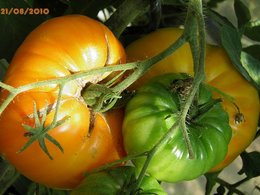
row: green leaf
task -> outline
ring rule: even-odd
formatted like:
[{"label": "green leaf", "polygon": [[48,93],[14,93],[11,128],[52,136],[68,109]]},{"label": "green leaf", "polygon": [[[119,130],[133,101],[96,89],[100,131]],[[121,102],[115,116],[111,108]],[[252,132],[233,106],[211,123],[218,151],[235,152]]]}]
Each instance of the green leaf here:
[{"label": "green leaf", "polygon": [[237,173],[239,174],[241,174],[245,173],[249,179],[250,178],[251,178],[260,176],[260,152],[254,151],[252,152],[244,152],[240,154],[240,158],[241,157],[243,162],[243,166],[241,170]]},{"label": "green leaf", "polygon": [[257,45],[252,45],[245,48],[243,48],[243,51],[249,54],[256,59],[260,61],[260,57],[259,53],[260,49],[260,45],[255,44]]},{"label": "green leaf", "polygon": [[93,18],[96,18],[99,11],[121,0],[87,0],[89,1],[83,0],[78,0],[76,1],[71,1],[71,7],[73,11],[73,13],[81,14],[89,16]]},{"label": "green leaf", "polygon": [[31,7],[33,7],[34,0],[23,0]]},{"label": "green leaf", "polygon": [[0,82],[2,80],[6,72],[9,65],[9,64],[6,59],[0,59]]},{"label": "green leaf", "polygon": [[1,195],[5,194],[6,190],[12,185],[19,176],[20,175],[13,166],[6,161],[1,158],[0,159],[0,195]]},{"label": "green leaf", "polygon": [[163,2],[160,2],[164,5],[172,5],[177,6],[186,4],[188,2],[186,2],[182,0],[160,0]]},{"label": "green leaf", "polygon": [[147,0],[135,0],[137,1],[129,0],[125,0],[118,8],[114,14],[106,21],[106,24],[115,35],[116,37],[120,37],[121,34],[130,23],[138,16],[144,13],[149,5],[149,1]]},{"label": "green leaf", "polygon": [[36,194],[43,195],[69,195],[69,191],[63,190],[58,190],[49,188],[45,186],[41,185],[37,184],[39,185],[37,185],[35,190]]},{"label": "green leaf", "polygon": [[221,15],[215,11],[211,9],[208,9],[205,13],[208,15],[211,20],[215,23],[218,28],[220,28],[224,26],[229,26],[233,28],[235,28],[233,24],[225,17]]},{"label": "green leaf", "polygon": [[248,25],[246,26],[244,34],[249,38],[255,41],[256,41],[260,42],[260,20],[254,22],[252,22]]},{"label": "green leaf", "polygon": [[24,194],[29,195],[36,195],[34,194],[43,195],[69,195],[70,190],[62,190],[52,189],[40,184],[32,182],[32,181],[21,175],[20,176],[15,182],[13,185],[13,186],[17,192],[22,195]]},{"label": "green leaf", "polygon": [[[22,43],[25,38],[32,30],[46,19],[46,15],[29,15],[15,14],[11,13],[10,15],[6,14],[1,14],[0,17],[0,46],[1,44],[0,51],[0,58],[6,58],[9,63],[19,45]],[[12,8],[24,8],[22,9],[30,8],[30,5],[25,2],[26,1],[20,0],[12,0],[5,1],[7,0],[3,0],[1,1],[0,2],[0,7],[4,9],[5,8],[9,10]]]},{"label": "green leaf", "polygon": [[231,58],[231,60],[235,62],[237,64],[239,64],[240,58],[240,53],[242,49],[242,46],[240,41],[240,37],[237,30],[234,28],[230,26],[223,26],[221,29],[221,42],[224,47],[228,53]]},{"label": "green leaf", "polygon": [[43,0],[45,1],[39,0],[31,0],[33,1],[29,4],[33,7],[37,7],[50,9],[49,10],[49,15],[54,16],[59,16],[64,15],[64,13],[68,10],[70,1],[64,0],[65,1],[59,0]]},{"label": "green leaf", "polygon": [[[254,74],[251,70],[258,70],[258,68],[258,67],[254,65],[248,64],[249,59],[246,56],[246,61],[244,53],[243,56],[244,60],[242,64],[241,54],[242,50],[241,39],[241,35],[238,31],[226,18],[215,12],[209,9],[208,13],[213,22],[216,26],[220,33],[221,44],[227,53],[232,63],[236,68],[244,77],[247,80],[252,83],[256,85],[259,90],[259,86],[258,79],[255,72]],[[250,58],[250,62],[251,64],[253,60],[255,65],[257,62],[254,60]],[[258,71],[256,72],[259,73]]]},{"label": "green leaf", "polygon": [[242,44],[241,46],[240,38],[238,34],[237,30],[229,26],[223,26],[221,29],[221,41],[222,45],[227,53],[233,64],[239,71],[248,81],[252,81],[252,80],[249,74],[245,68],[242,64],[240,60],[241,53],[242,49]]},{"label": "green leaf", "polygon": [[241,54],[241,62],[243,66],[246,70],[256,85],[256,86],[260,91],[260,61],[256,59],[247,53],[242,51]]},{"label": "green leaf", "polygon": [[34,188],[35,184],[34,182],[33,184],[33,182],[22,175],[20,175],[13,184],[12,187],[18,192],[20,193],[18,194],[24,194],[29,195],[35,193],[33,192],[30,193],[30,191]]},{"label": "green leaf", "polygon": [[217,7],[218,4],[226,0],[210,0],[209,2],[208,0],[207,6],[212,7]]},{"label": "green leaf", "polygon": [[251,19],[251,15],[249,10],[247,6],[240,0],[235,0],[234,2],[234,6],[235,12],[237,19],[239,29],[240,28],[247,24]]},{"label": "green leaf", "polygon": [[207,195],[211,194],[211,192],[216,184],[217,184],[217,181],[216,181],[220,172],[215,172],[217,173],[207,173],[204,175],[206,178],[206,184],[205,191],[205,195]]}]

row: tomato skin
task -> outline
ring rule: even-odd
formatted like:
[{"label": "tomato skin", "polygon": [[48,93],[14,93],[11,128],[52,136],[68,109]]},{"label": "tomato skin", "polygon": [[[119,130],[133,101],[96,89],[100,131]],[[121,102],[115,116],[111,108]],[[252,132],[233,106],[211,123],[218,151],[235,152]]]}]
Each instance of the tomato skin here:
[{"label": "tomato skin", "polygon": [[[189,153],[184,140],[182,130],[178,127],[168,140],[160,148],[153,157],[148,167],[147,172],[160,181],[174,182],[193,179],[205,173],[222,160],[224,159],[227,151],[227,147],[231,137],[231,129],[228,122],[228,116],[219,103],[210,107],[206,113],[193,108],[196,114],[190,114],[194,112],[192,111],[188,114],[187,125],[187,129],[194,154],[194,159],[190,159]],[[138,89],[136,94],[129,102],[126,107],[123,125],[123,135],[125,148],[128,154],[137,154],[152,150],[152,148],[180,118],[179,115],[182,104],[177,92],[171,92],[172,83],[180,79],[182,80],[188,78],[186,75],[174,74],[163,74],[153,79],[149,82]],[[202,108],[207,102],[212,101],[211,94],[207,88],[202,85],[200,91],[197,104],[193,104],[195,108]],[[142,168],[145,158],[133,160],[138,169]]]},{"label": "tomato skin", "polygon": [[[23,125],[35,126],[35,121],[33,118],[33,103],[36,103],[38,112],[42,110],[47,106],[51,108],[48,112],[46,121],[44,125],[46,126],[52,122],[54,114],[54,106],[56,105],[58,90],[58,86],[54,85],[45,86],[24,92],[16,96],[0,116],[0,153],[24,175],[34,181],[45,185],[49,187],[71,189],[78,185],[83,178],[85,172],[97,167],[121,158],[125,153],[122,146],[121,125],[123,114],[122,110],[111,111],[105,114],[95,113],[88,108],[80,94],[81,90],[85,83],[90,82],[96,83],[104,78],[109,74],[92,76],[67,83],[64,88],[60,106],[58,113],[58,120],[69,117],[65,123],[47,132],[59,142],[65,152],[63,154],[56,145],[46,139],[46,145],[49,152],[53,158],[52,160],[45,154],[36,141],[21,153],[17,153],[28,141],[30,137],[25,129]],[[31,33],[17,51],[9,67],[4,79],[4,83],[17,87],[42,80],[57,78],[79,72],[114,64],[123,63],[125,59],[124,49],[110,31],[102,24],[87,17],[78,15],[69,15],[48,20],[33,31]],[[0,91],[0,104],[4,101],[9,93],[5,90]]]},{"label": "tomato skin", "polygon": [[[234,99],[234,103],[238,106],[240,111],[244,115],[244,120],[240,122],[236,122],[237,109],[232,102],[223,97],[217,92],[214,93],[214,97],[223,99],[222,105],[229,115],[229,123],[233,130],[231,142],[229,143],[228,152],[225,159],[210,171],[219,171],[228,165],[243,151],[250,145],[255,136],[257,128],[259,113],[259,97],[256,89],[247,81],[240,74],[233,66],[230,60],[224,50],[215,46],[207,45],[206,50],[205,68],[206,76],[205,82],[210,85],[220,90]],[[130,44],[126,49],[127,56],[129,61],[136,61],[145,59],[154,56],[166,48],[180,37],[183,31],[183,30],[175,28],[164,28],[150,34]],[[154,76],[170,72],[177,73],[182,72],[193,75],[193,63],[189,45],[186,43],[180,48],[168,57],[156,64],[140,79],[131,88],[137,88]]]},{"label": "tomato skin", "polygon": [[[134,167],[127,166],[123,166],[121,167],[115,168],[100,172],[91,174],[86,176],[86,177],[79,186],[72,191],[71,195],[83,195],[87,194],[96,195],[100,195],[123,194],[129,194],[125,191],[122,191],[122,188],[126,186],[135,173],[135,171]],[[158,182],[153,178],[149,176],[145,176],[140,186],[140,193],[143,194],[149,194],[166,195],[166,194]]]},{"label": "tomato skin", "polygon": [[[94,68],[99,68],[108,65],[118,64],[125,61],[125,54],[122,46],[109,30],[109,29],[102,24],[94,20],[84,16],[78,15],[69,15],[51,19],[43,23],[33,31],[29,35],[18,49],[9,67],[6,75],[4,79],[5,83],[15,87],[43,80],[58,78],[63,76],[70,75],[77,72],[90,70]],[[106,75],[90,76],[80,80],[71,82],[66,85],[64,90],[64,94],[71,95],[78,95],[77,93],[80,87],[79,82],[87,83],[87,81],[96,82],[103,79]],[[36,92],[41,91],[58,90],[53,86],[44,86],[43,88],[35,89]]]}]

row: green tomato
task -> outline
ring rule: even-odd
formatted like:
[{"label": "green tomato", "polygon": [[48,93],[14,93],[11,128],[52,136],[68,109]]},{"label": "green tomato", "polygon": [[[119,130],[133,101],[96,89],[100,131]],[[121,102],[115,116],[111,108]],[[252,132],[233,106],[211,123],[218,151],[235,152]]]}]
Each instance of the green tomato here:
[{"label": "green tomato", "polygon": [[[193,103],[186,118],[187,129],[189,137],[194,154],[194,159],[190,158],[181,129],[177,128],[172,134],[170,139],[159,148],[153,157],[148,167],[147,172],[152,176],[158,180],[169,182],[174,182],[193,179],[205,173],[222,160],[223,160],[227,152],[228,144],[231,137],[231,129],[229,122],[228,114],[224,111],[220,103],[212,98],[212,94],[206,85],[202,84],[197,97]],[[180,117],[180,110],[185,98],[184,92],[192,86],[184,86],[191,78],[185,74],[176,74],[170,73],[156,77],[139,89],[134,97],[129,102],[126,107],[123,125],[123,135],[125,148],[128,154],[136,154],[145,152],[151,150]],[[145,158],[139,158],[133,161],[138,170],[142,169]]]},{"label": "green tomato", "polygon": [[157,180],[149,176],[145,176],[142,181],[138,189],[134,192],[131,191],[132,184],[136,181],[135,172],[135,168],[130,166],[121,166],[123,167],[118,167],[95,173],[87,175],[80,185],[71,192],[71,195],[84,195],[88,194],[95,195],[118,195],[125,194],[123,195],[132,194],[143,194],[141,195],[149,194],[166,195],[166,193],[161,186],[157,181]]}]

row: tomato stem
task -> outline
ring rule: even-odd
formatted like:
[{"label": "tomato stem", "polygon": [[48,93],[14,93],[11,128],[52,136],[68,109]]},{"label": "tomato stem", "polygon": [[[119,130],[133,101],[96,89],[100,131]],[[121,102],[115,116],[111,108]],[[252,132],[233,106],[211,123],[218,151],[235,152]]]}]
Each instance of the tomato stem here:
[{"label": "tomato stem", "polygon": [[137,180],[136,187],[137,190],[143,179],[150,162],[156,152],[171,136],[174,130],[178,128],[181,128],[185,141],[189,154],[190,159],[194,158],[194,154],[187,129],[186,123],[186,119],[190,108],[198,91],[201,84],[205,77],[204,69],[205,53],[206,44],[205,39],[205,27],[203,15],[202,4],[202,0],[190,0],[189,2],[187,15],[185,25],[184,32],[180,39],[176,40],[178,41],[182,40],[188,41],[191,47],[192,52],[193,56],[194,70],[194,75],[193,86],[185,101],[183,106],[181,109],[180,118],[159,141],[149,152]]},{"label": "tomato stem", "polygon": [[50,79],[36,82],[17,87],[18,88],[13,87],[2,82],[0,82],[0,87],[10,92],[10,93],[3,103],[0,106],[0,116],[2,113],[12,100],[19,94],[23,92],[31,90],[40,87],[50,85],[64,85],[70,81],[85,77],[91,75],[96,75],[105,73],[109,72],[120,71],[130,70],[136,68],[137,64],[135,63],[128,63],[126,64],[116,65],[112,66],[108,66],[91,70],[79,72],[80,73],[76,73],[66,76],[53,79]]},{"label": "tomato stem", "polygon": [[143,152],[143,153],[131,155],[127,155],[126,157],[119,159],[110,163],[108,163],[93,170],[87,173],[84,174],[87,175],[99,172],[107,169],[112,167],[126,162],[131,160],[143,157],[148,155],[149,152]]},{"label": "tomato stem", "polygon": [[15,89],[15,88],[2,82],[0,82],[0,88],[6,89],[6,90],[10,91],[14,91]]},{"label": "tomato stem", "polygon": [[148,152],[147,157],[141,170],[137,179],[135,191],[139,187],[145,175],[145,174],[150,162],[152,159],[154,155],[162,145],[169,140],[173,132],[178,128],[180,124],[180,120],[176,121],[163,137],[162,137],[156,145]]},{"label": "tomato stem", "polygon": [[60,84],[59,89],[59,91],[56,103],[55,111],[53,119],[51,124],[49,128],[50,129],[51,129],[56,125],[57,121],[58,112],[60,105],[62,95],[63,89],[65,84],[61,83],[63,84]]},{"label": "tomato stem", "polygon": [[193,58],[194,70],[194,75],[193,86],[191,91],[187,98],[181,111],[181,130],[182,130],[186,145],[188,149],[190,158],[194,158],[194,154],[189,137],[186,125],[186,118],[189,110],[195,98],[201,84],[205,78],[204,66],[206,45],[205,38],[205,24],[203,16],[202,4],[202,0],[190,0],[188,8],[187,17],[186,17],[184,34],[185,34],[187,38],[191,48]]},{"label": "tomato stem", "polygon": [[[137,80],[143,75],[155,64],[170,55],[179,48],[186,42],[186,38],[182,35],[172,44],[166,49],[160,53],[153,57],[146,60],[141,61],[134,63],[137,65],[133,68],[133,72],[130,75],[113,87],[111,88],[107,88],[107,86],[99,86],[101,90],[98,90],[97,93],[93,94],[94,96],[95,97],[91,97],[88,93],[88,89],[84,92],[88,95],[83,94],[83,98],[85,96],[93,101],[94,98],[94,102],[91,106],[95,109],[93,110],[100,112],[104,112],[108,110],[114,106],[120,96],[121,93]],[[103,104],[107,101],[110,101],[110,103],[106,105]],[[104,90],[108,92],[109,93],[103,93]],[[97,95],[98,92],[101,92],[100,95]],[[96,87],[98,87],[97,84]]]},{"label": "tomato stem", "polygon": [[121,92],[126,89],[133,83],[148,71],[153,65],[170,55],[179,48],[186,42],[186,38],[184,36],[180,36],[176,41],[163,51],[155,56],[146,60],[137,62],[137,66],[130,76],[129,76],[124,80],[114,87],[113,88],[112,90],[116,92]]},{"label": "tomato stem", "polygon": [[128,25],[139,15],[145,12],[147,7],[149,6],[149,0],[134,0],[136,1],[130,0],[125,0],[111,16],[105,23],[113,33],[116,37],[120,37],[120,36],[127,26]]}]

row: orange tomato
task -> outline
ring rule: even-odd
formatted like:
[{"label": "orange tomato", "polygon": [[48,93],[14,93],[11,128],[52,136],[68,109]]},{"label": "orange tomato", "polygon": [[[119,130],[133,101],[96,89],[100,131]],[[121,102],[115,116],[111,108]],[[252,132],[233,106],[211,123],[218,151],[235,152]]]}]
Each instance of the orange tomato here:
[{"label": "orange tomato", "polygon": [[[222,169],[232,162],[236,157],[250,145],[255,136],[257,128],[259,113],[259,99],[257,91],[249,82],[244,79],[241,75],[234,67],[224,50],[215,46],[207,45],[205,64],[205,70],[206,76],[205,83],[221,91],[232,98],[233,102],[216,91],[214,93],[215,98],[220,98],[223,100],[222,105],[229,115],[229,123],[233,131],[232,137],[228,147],[228,153],[223,161],[210,171],[218,171]],[[127,56],[129,61],[135,61],[147,59],[158,54],[179,38],[184,30],[173,28],[164,28],[152,33],[130,44],[126,49]],[[151,78],[157,75],[170,72],[178,73],[181,72],[193,75],[193,65],[192,56],[189,45],[186,43],[174,53],[156,64],[142,77],[130,87],[136,88],[146,82]]]},{"label": "orange tomato", "polygon": [[[122,145],[121,134],[122,111],[118,110],[105,113],[96,113],[89,108],[83,100],[80,93],[84,85],[88,82],[96,83],[104,78],[109,74],[99,74],[71,81],[65,84],[58,111],[57,120],[61,120],[68,117],[64,123],[46,132],[63,147],[63,152],[52,142],[44,136],[44,141],[52,159],[44,152],[36,140],[22,152],[17,153],[29,140],[35,134],[26,130],[23,125],[34,127],[38,124],[33,116],[35,101],[41,122],[45,108],[47,111],[47,116],[43,128],[47,127],[53,121],[59,88],[57,85],[48,85],[30,90],[17,95],[0,116],[0,153],[24,175],[34,181],[51,187],[68,189],[76,187],[84,177],[84,173],[100,166],[118,159],[125,155]],[[69,15],[51,19],[45,22],[31,32],[17,51],[9,67],[4,79],[5,84],[17,87],[39,81],[63,77],[79,72],[125,62],[125,54],[122,46],[109,29],[97,21],[81,15]],[[9,93],[5,89],[0,92],[0,104],[4,101]]]}]

